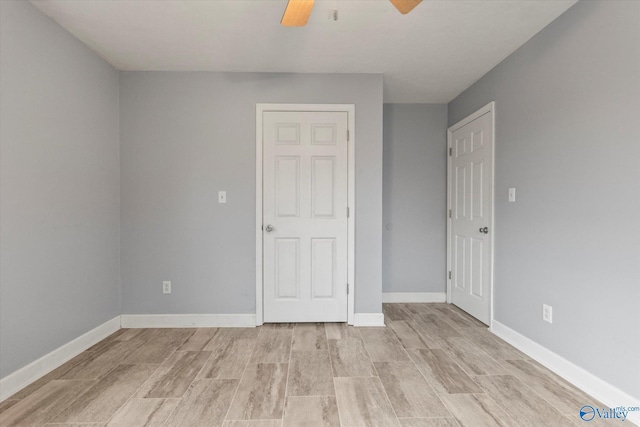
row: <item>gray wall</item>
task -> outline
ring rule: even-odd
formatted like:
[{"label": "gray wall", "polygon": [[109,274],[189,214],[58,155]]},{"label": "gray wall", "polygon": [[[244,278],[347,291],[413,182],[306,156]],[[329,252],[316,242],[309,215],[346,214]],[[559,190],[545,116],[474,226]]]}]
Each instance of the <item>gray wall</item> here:
[{"label": "gray wall", "polygon": [[26,1],[0,1],[0,377],[3,377],[119,314],[119,188],[118,143],[118,74],[114,69]]},{"label": "gray wall", "polygon": [[[490,101],[496,100],[496,184],[495,319],[635,397],[640,398],[640,144],[640,2],[581,2],[574,6],[461,95],[449,104],[449,123],[453,124]],[[543,302],[553,306],[553,325],[544,323],[541,318]],[[517,203],[507,203],[508,187],[517,187]]]},{"label": "gray wall", "polygon": [[383,198],[383,255],[382,260],[383,292],[446,292],[446,148],[447,106],[434,104],[384,104]]},{"label": "gray wall", "polygon": [[[173,313],[210,313],[233,314],[255,313],[255,103],[351,103],[356,105],[356,312],[381,313],[382,198],[382,75],[347,75],[157,72],[122,72],[121,77],[121,193],[123,314]],[[172,295],[162,295],[161,287],[162,280],[172,280]],[[227,190],[227,204],[217,204],[217,190]]]}]

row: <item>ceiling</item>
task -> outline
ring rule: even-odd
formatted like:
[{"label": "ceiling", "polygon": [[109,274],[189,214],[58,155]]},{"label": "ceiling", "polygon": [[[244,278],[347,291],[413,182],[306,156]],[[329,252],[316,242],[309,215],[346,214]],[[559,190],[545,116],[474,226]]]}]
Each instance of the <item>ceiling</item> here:
[{"label": "ceiling", "polygon": [[[283,27],[279,23],[288,0],[30,0],[33,4],[117,68],[123,70],[175,70],[243,72],[346,73],[382,73],[384,77],[384,103],[446,103],[453,99],[525,42],[574,4],[578,0],[425,0],[407,15],[401,15],[388,0],[317,0],[306,27]],[[337,20],[333,19],[333,10],[337,10]]]}]

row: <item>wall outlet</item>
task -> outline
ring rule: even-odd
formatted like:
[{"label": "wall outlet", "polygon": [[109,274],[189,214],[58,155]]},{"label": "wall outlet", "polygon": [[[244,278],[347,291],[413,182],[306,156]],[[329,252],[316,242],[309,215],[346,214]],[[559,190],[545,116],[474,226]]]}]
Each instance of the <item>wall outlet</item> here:
[{"label": "wall outlet", "polygon": [[163,294],[171,294],[171,281],[163,281]]},{"label": "wall outlet", "polygon": [[552,322],[552,307],[548,305],[544,304],[543,305],[543,320],[551,324]]}]

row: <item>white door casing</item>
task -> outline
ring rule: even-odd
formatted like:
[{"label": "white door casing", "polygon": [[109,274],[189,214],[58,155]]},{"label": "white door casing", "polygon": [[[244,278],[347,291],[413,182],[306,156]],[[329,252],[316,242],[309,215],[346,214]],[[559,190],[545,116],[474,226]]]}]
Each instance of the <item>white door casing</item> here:
[{"label": "white door casing", "polygon": [[492,102],[448,129],[448,147],[449,151],[448,172],[448,242],[447,255],[449,276],[447,283],[447,300],[461,308],[489,326],[492,318],[493,248],[494,225],[493,220],[494,158],[494,103]]},{"label": "white door casing", "polygon": [[352,196],[353,172],[349,166],[352,150],[347,141],[353,106],[341,106],[271,105],[259,104],[257,110],[257,168],[260,175],[257,179],[261,202],[258,206],[256,250],[257,257],[257,324],[264,322],[334,322],[353,321],[353,291],[348,296],[347,283],[353,284],[353,209]]}]

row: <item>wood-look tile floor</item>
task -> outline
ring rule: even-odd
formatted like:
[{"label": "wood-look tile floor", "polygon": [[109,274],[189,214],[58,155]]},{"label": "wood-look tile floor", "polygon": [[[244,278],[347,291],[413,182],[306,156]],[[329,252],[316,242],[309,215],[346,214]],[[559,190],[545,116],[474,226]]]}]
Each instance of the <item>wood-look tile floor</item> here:
[{"label": "wood-look tile floor", "polygon": [[583,424],[577,412],[585,404],[604,406],[490,333],[485,326],[455,307],[445,304],[384,304],[386,328],[355,328],[340,324],[281,324],[250,328],[158,329],[122,329],[22,390],[0,404],[0,426],[236,426],[273,427],[304,426],[419,426],[442,427],[467,426],[575,426]]}]

